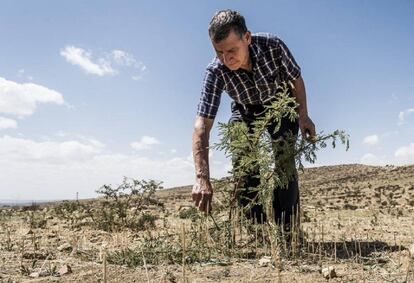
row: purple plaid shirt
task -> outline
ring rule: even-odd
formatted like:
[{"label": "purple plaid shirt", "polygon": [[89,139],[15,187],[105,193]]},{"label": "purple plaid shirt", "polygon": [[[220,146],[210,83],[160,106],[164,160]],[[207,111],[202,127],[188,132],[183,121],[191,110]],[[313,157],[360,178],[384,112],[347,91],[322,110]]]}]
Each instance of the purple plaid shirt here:
[{"label": "purple plaid shirt", "polygon": [[243,105],[260,105],[275,94],[279,85],[284,82],[293,81],[300,77],[301,71],[298,65],[287,47],[281,39],[274,35],[264,33],[252,34],[252,41],[248,48],[252,63],[252,73],[242,69],[232,71],[228,69],[216,56],[213,60],[207,67],[197,113],[198,116],[214,119],[219,107],[221,95],[223,91],[227,92],[232,99]]}]

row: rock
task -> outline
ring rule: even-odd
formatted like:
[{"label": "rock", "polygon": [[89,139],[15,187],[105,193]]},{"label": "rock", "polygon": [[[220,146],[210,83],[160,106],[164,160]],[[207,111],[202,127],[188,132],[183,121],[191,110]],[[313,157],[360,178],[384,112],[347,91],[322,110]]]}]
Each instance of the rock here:
[{"label": "rock", "polygon": [[70,251],[72,250],[72,246],[68,243],[65,243],[63,244],[57,248],[57,250],[62,252],[63,251]]},{"label": "rock", "polygon": [[40,275],[39,272],[32,272],[32,274],[31,272],[29,276],[33,278],[37,278],[41,276]]},{"label": "rock", "polygon": [[409,251],[412,259],[413,258],[414,260],[414,243],[410,245],[412,246],[409,247]]},{"label": "rock", "polygon": [[326,280],[327,279],[338,277],[337,276],[335,270],[336,269],[332,266],[328,266],[330,267],[323,268],[322,270],[322,274]]},{"label": "rock", "polygon": [[35,278],[48,276],[48,272],[44,270],[44,271],[37,272],[33,272],[29,274],[29,277]]},{"label": "rock", "polygon": [[259,261],[259,265],[260,267],[264,267],[268,266],[271,262],[271,257],[269,256],[266,256],[262,257]]},{"label": "rock", "polygon": [[62,266],[61,266],[58,271],[58,273],[60,276],[64,276],[63,275],[72,273],[72,270],[70,266],[66,264]]}]

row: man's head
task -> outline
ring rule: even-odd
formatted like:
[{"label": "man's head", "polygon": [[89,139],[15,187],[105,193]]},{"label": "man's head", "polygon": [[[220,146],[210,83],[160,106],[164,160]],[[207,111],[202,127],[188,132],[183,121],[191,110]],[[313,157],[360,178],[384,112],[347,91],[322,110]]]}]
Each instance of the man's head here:
[{"label": "man's head", "polygon": [[242,67],[243,68],[248,69],[250,66],[249,51],[248,47],[251,42],[251,35],[246,26],[244,17],[236,11],[228,10],[223,10],[215,13],[209,25],[209,35],[218,57],[222,63],[232,70],[236,70]]}]

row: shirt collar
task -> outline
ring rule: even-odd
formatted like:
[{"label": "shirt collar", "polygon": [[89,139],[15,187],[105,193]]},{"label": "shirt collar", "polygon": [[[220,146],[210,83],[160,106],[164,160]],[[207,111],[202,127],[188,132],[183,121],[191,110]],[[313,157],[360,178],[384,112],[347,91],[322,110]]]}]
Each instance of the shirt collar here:
[{"label": "shirt collar", "polygon": [[256,70],[257,68],[257,64],[260,57],[263,52],[259,45],[253,42],[249,45],[249,54],[252,64],[252,71]]}]

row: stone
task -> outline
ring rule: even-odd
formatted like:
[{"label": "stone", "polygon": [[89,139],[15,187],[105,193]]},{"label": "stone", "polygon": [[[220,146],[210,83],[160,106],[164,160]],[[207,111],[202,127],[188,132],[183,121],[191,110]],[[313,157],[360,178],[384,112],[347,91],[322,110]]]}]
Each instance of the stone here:
[{"label": "stone", "polygon": [[333,266],[330,266],[322,269],[322,274],[325,279],[328,279],[337,277],[335,269]]},{"label": "stone", "polygon": [[57,248],[57,250],[62,252],[63,251],[70,251],[72,250],[72,246],[68,243],[65,243],[61,245]]},{"label": "stone", "polygon": [[29,274],[29,277],[35,278],[44,277],[48,276],[48,272],[44,270],[43,272],[42,270],[39,272],[33,272]]},{"label": "stone", "polygon": [[259,261],[259,265],[260,267],[264,267],[268,266],[271,262],[271,257],[269,256],[266,256],[262,257]]},{"label": "stone", "polygon": [[414,260],[414,244],[413,242],[409,248],[409,251],[412,259],[413,258]]},{"label": "stone", "polygon": [[58,271],[58,273],[60,276],[64,276],[63,275],[72,273],[72,270],[70,266],[66,264],[62,266],[61,266]]},{"label": "stone", "polygon": [[31,272],[29,276],[33,278],[37,278],[41,276],[40,275],[39,272],[32,272],[32,274]]}]

